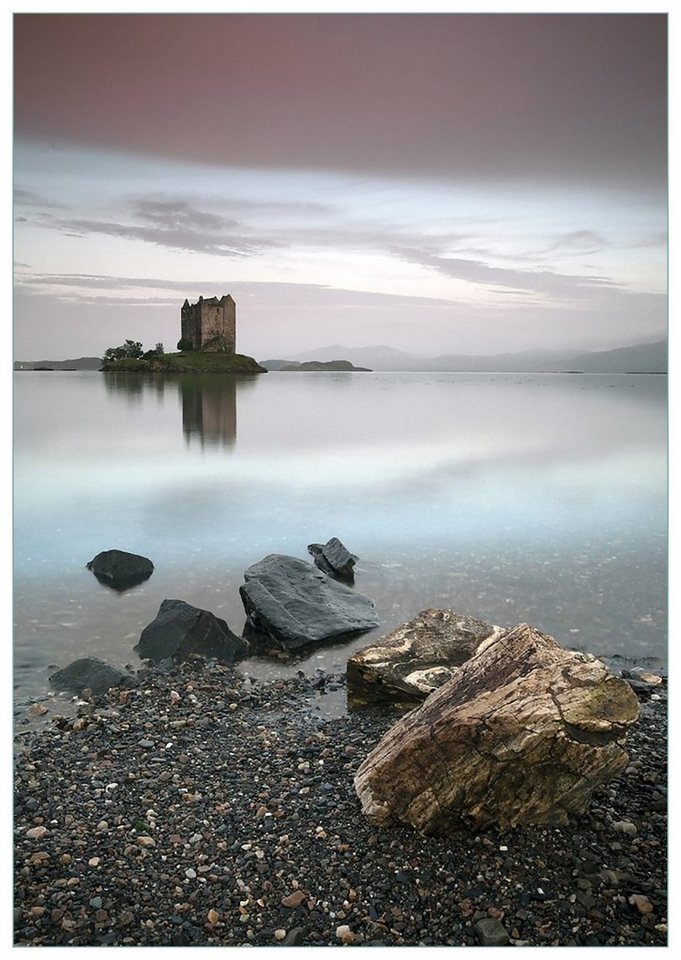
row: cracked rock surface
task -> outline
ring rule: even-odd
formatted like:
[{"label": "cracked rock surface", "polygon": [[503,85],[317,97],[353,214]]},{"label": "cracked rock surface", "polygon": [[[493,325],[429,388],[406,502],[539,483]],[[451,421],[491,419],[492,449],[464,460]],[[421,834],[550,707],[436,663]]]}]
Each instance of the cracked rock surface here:
[{"label": "cracked rock surface", "polygon": [[370,645],[358,651],[348,660],[347,673],[349,696],[354,701],[367,703],[388,701],[396,703],[413,704],[423,701],[430,693],[451,679],[456,669],[475,653],[481,642],[502,632],[502,628],[448,609],[427,609],[411,620],[399,626]]},{"label": "cracked rock surface", "polygon": [[639,704],[627,681],[610,675],[604,665],[593,656],[564,650],[554,639],[523,623],[483,642],[474,656],[456,670],[452,679],[392,727],[356,772],[355,788],[365,814],[375,824],[405,823],[424,833],[447,833],[455,829],[501,825],[566,823],[569,815],[584,812],[595,787],[622,772],[629,761],[621,742],[627,729],[639,718]]}]

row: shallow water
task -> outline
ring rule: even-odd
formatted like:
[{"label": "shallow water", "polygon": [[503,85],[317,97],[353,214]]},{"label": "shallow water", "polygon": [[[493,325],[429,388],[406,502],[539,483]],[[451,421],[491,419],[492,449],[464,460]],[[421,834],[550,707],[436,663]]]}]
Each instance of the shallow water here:
[{"label": "shallow water", "polygon": [[[287,665],[267,659],[248,661],[242,669],[258,678],[300,669],[343,670],[349,652],[429,606],[447,607],[500,624],[528,621],[573,648],[666,664],[666,478],[666,376],[375,373],[273,373],[249,379],[53,371],[15,373],[14,601],[15,629],[14,675],[17,700],[44,695],[51,670],[80,656],[95,655],[117,665],[140,664],[132,648],[164,598],[177,598],[215,612],[240,633],[245,619],[238,592],[245,568],[271,552],[309,558],[306,545],[338,536],[358,557],[355,588],[375,600],[382,627],[345,645],[318,649]],[[99,584],[84,565],[99,552],[113,547],[149,556],[156,568],[147,582],[120,595]]]}]

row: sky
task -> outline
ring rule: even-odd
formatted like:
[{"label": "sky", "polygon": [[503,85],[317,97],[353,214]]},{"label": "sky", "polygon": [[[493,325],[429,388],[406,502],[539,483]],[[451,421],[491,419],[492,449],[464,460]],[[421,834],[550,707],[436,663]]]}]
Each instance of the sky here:
[{"label": "sky", "polygon": [[128,338],[176,349],[183,300],[232,293],[237,303],[237,350],[260,359],[297,356],[316,347],[387,345],[427,356],[449,353],[489,354],[530,349],[596,350],[662,339],[667,330],[667,40],[664,14],[142,14],[23,14],[14,16],[14,359],[57,359],[96,355]]}]

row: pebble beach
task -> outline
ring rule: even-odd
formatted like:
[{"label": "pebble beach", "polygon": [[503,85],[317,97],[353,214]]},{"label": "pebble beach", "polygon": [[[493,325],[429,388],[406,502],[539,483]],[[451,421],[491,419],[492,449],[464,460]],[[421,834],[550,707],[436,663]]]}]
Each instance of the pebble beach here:
[{"label": "pebble beach", "polygon": [[334,718],[323,713],[323,699],[344,690],[344,675],[323,673],[259,682],[215,661],[198,660],[142,672],[139,687],[81,699],[57,717],[57,701],[41,728],[16,732],[14,944],[36,946],[496,946],[663,946],[667,944],[667,684],[641,702],[641,718],[626,738],[630,764],[619,778],[598,788],[587,811],[564,826],[535,826],[429,838],[404,827],[375,828],[363,817],[353,786],[353,773],[399,714],[369,706]]}]

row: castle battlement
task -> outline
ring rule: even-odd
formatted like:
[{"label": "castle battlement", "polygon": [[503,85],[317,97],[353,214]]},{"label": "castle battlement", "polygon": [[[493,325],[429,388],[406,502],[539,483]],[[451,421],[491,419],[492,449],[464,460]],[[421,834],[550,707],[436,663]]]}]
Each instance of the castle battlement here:
[{"label": "castle battlement", "polygon": [[235,353],[236,328],[235,301],[229,293],[219,298],[215,296],[204,299],[202,295],[197,302],[191,305],[186,298],[181,309],[181,338],[192,344],[192,349],[218,352]]}]

